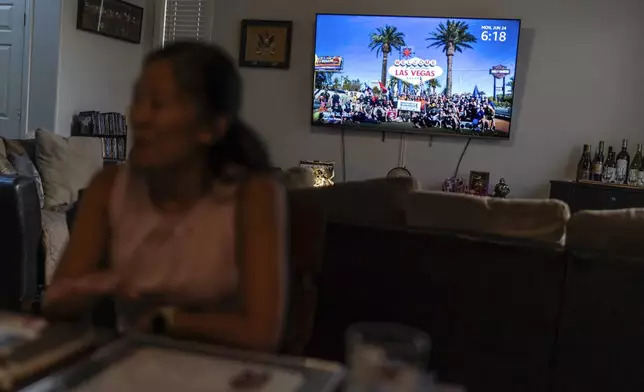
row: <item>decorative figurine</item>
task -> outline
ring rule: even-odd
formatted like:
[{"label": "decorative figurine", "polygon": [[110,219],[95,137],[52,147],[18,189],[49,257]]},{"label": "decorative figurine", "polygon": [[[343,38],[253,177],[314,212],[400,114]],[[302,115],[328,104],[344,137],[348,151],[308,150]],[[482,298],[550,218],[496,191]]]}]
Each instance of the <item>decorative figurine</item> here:
[{"label": "decorative figurine", "polygon": [[492,195],[493,197],[502,198],[506,198],[509,193],[510,193],[510,189],[508,185],[506,183],[504,178],[501,178],[498,184],[495,185],[494,190]]}]

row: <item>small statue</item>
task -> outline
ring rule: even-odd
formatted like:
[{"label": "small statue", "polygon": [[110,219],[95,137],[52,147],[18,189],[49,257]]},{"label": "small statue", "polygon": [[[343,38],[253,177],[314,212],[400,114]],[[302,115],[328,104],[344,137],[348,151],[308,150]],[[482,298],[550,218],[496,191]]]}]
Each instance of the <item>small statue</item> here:
[{"label": "small statue", "polygon": [[506,183],[504,178],[501,178],[498,184],[495,185],[494,190],[492,195],[493,197],[502,198],[506,198],[509,193],[510,193],[510,189],[508,185]]}]

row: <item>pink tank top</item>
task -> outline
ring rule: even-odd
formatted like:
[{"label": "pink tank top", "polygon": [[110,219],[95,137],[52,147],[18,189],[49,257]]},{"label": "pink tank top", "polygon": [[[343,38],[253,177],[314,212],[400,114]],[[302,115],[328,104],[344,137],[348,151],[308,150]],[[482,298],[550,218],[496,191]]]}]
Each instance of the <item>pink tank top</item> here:
[{"label": "pink tank top", "polygon": [[150,200],[145,182],[124,165],[120,167],[112,189],[109,208],[109,218],[111,229],[111,241],[110,258],[111,268],[142,290],[167,293],[189,301],[213,300],[230,294],[237,288],[238,272],[236,260],[236,227],[235,223],[236,187],[219,184],[213,185],[212,190],[187,211],[179,214],[170,214],[159,211]]}]

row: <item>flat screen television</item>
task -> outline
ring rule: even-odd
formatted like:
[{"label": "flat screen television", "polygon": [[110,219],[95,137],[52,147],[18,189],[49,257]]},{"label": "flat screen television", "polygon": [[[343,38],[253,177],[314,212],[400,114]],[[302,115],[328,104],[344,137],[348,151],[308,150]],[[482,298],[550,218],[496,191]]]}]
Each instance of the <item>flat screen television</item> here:
[{"label": "flat screen television", "polygon": [[513,115],[512,111],[520,29],[520,20],[459,18],[317,14],[313,74],[312,125],[365,129],[371,131],[413,133],[432,135],[476,136],[503,139],[509,139]]}]

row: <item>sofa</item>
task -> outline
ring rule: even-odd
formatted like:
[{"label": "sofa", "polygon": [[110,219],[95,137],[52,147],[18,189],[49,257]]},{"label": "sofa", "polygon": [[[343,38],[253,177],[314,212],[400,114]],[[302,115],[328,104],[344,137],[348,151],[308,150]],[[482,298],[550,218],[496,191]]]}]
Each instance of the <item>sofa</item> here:
[{"label": "sofa", "polygon": [[[644,229],[644,210],[584,211],[570,216],[566,205],[557,201],[523,201],[499,200],[413,191],[403,209],[408,222],[405,226],[367,225],[342,222],[329,223],[326,229],[323,262],[315,280],[317,297],[310,338],[303,352],[308,356],[343,361],[345,354],[344,337],[349,324],[371,321],[403,323],[426,331],[432,338],[430,368],[443,381],[463,385],[471,392],[521,392],[644,391],[644,376],[641,370],[644,361],[644,277],[644,252],[637,245]],[[467,217],[490,218],[485,226]]]},{"label": "sofa", "polygon": [[35,131],[36,139],[14,140],[0,139],[0,246],[3,251],[0,260],[0,308],[13,310],[28,309],[38,304],[40,294],[53,273],[69,236],[66,213],[74,204],[80,190],[86,187],[92,176],[103,167],[102,148],[100,139],[85,137],[66,138],[41,129]]}]

